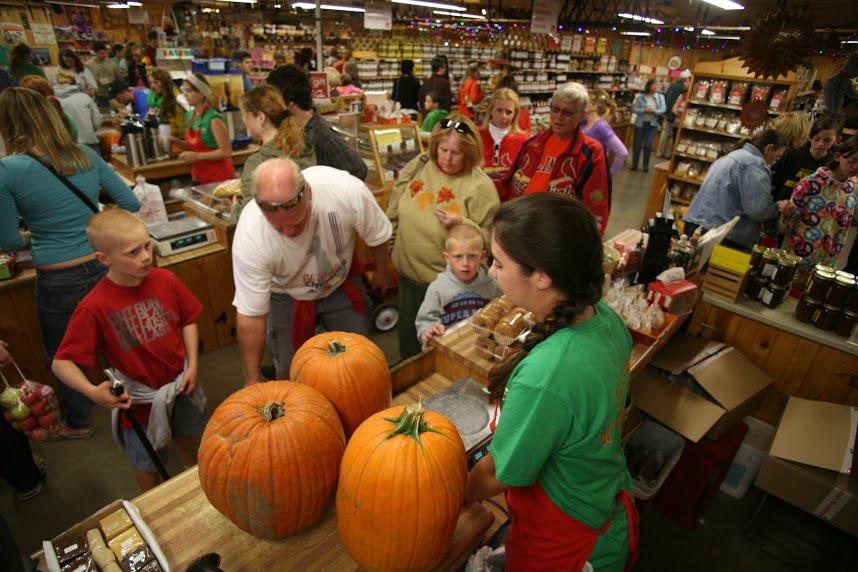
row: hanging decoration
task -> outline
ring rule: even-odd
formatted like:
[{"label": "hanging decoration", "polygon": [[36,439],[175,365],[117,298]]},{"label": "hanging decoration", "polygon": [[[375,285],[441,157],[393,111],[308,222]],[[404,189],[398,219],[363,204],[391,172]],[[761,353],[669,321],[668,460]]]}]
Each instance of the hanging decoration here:
[{"label": "hanging decoration", "polygon": [[768,114],[764,100],[759,99],[750,100],[744,104],[740,117],[742,125],[753,131],[767,120]]},{"label": "hanging decoration", "polygon": [[751,26],[751,30],[744,34],[741,44],[741,59],[745,62],[745,66],[757,77],[765,78],[769,77],[776,78],[796,69],[800,63],[810,56],[815,42],[812,29],[808,25],[809,19],[803,14],[793,10],[781,8],[758,20]]}]

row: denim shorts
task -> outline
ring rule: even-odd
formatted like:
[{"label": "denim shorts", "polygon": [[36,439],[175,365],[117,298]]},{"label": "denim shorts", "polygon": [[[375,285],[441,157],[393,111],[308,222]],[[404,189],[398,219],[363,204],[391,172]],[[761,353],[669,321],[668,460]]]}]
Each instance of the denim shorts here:
[{"label": "denim shorts", "polygon": [[[173,438],[189,437],[202,432],[208,419],[208,414],[197,409],[185,395],[179,395],[176,399],[171,417],[171,428]],[[133,467],[137,470],[145,472],[157,472],[157,468],[133,428],[120,427],[125,445],[125,451]],[[157,452],[163,464],[167,462],[167,453],[166,448]],[[143,426],[144,432],[147,426]]]}]

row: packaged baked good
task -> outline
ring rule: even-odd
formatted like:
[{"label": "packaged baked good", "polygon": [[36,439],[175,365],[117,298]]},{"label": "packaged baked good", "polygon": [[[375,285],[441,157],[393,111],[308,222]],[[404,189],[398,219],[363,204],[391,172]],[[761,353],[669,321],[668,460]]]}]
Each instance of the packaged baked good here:
[{"label": "packaged baked good", "polygon": [[122,568],[120,567],[118,563],[114,561],[108,564],[104,567],[102,568],[102,572],[123,572]]},{"label": "packaged baked good", "polygon": [[212,195],[220,198],[225,197],[229,197],[242,194],[242,183],[241,179],[233,179],[221,183],[212,191]]},{"label": "packaged baked good", "polygon": [[767,84],[760,84],[756,83],[752,85],[751,96],[750,100],[758,100],[767,101],[769,93],[771,89],[771,86]]},{"label": "packaged baked good", "polygon": [[709,97],[709,102],[713,104],[722,104],[726,103],[729,82],[726,80],[713,80],[711,83]]},{"label": "packaged baked good", "polygon": [[515,340],[526,328],[528,324],[525,319],[527,312],[522,309],[515,309],[501,319],[494,329],[495,335],[495,340],[499,343],[507,346],[512,344]]},{"label": "packaged baked good", "polygon": [[695,119],[694,127],[705,127],[707,121],[708,115],[704,113],[700,112]]},{"label": "packaged baked good", "polygon": [[740,106],[744,104],[746,96],[750,83],[745,81],[734,81],[731,86],[728,102],[731,105]]},{"label": "packaged baked good", "polygon": [[506,313],[512,310],[515,306],[505,295],[491,302],[497,306],[501,309]]},{"label": "packaged baked good", "polygon": [[140,572],[148,562],[150,562],[155,559],[148,546],[144,544],[133,551],[123,558],[121,566],[124,572]]},{"label": "packaged baked good", "polygon": [[716,129],[720,118],[722,114],[708,114],[705,119],[705,127],[709,129]]},{"label": "packaged baked good", "polygon": [[86,532],[86,539],[90,552],[94,552],[98,548],[102,547],[106,548],[106,543],[102,534],[100,530],[96,529],[92,529]]},{"label": "packaged baked good", "polygon": [[769,108],[775,111],[779,111],[785,104],[788,91],[788,88],[778,87],[773,89],[771,98],[769,104]]},{"label": "packaged baked good", "polygon": [[699,110],[696,108],[688,108],[683,117],[683,127],[695,127],[697,119],[699,115]]},{"label": "packaged baked good", "polygon": [[85,553],[61,565],[61,572],[99,572],[98,568],[88,552]]},{"label": "packaged baked good", "polygon": [[130,517],[124,509],[119,509],[99,521],[99,525],[106,541],[109,542],[117,536],[132,527],[133,524]]},{"label": "packaged baked good", "polygon": [[92,552],[92,558],[102,570],[111,562],[116,563],[115,553],[109,548],[104,546],[96,548]]},{"label": "packaged baked good", "polygon": [[709,79],[699,79],[695,84],[692,93],[692,99],[700,101],[706,101],[709,91],[711,83]]},{"label": "packaged baked good", "polygon": [[74,559],[87,552],[88,552],[87,544],[84,536],[82,535],[54,542],[54,548],[57,558],[61,564]]},{"label": "packaged baked good", "polygon": [[141,546],[145,544],[137,529],[132,527],[121,534],[109,542],[109,546],[116,556],[117,560],[120,561],[126,556]]},{"label": "packaged baked good", "polygon": [[475,346],[480,349],[484,350],[489,353],[493,354],[497,345],[491,338],[482,337],[478,337],[475,342]]}]

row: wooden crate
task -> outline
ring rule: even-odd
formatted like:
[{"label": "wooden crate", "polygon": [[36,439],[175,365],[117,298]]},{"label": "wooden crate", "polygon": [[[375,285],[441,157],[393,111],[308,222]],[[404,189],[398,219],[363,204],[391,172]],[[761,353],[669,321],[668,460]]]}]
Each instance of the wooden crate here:
[{"label": "wooden crate", "polygon": [[736,302],[743,292],[745,285],[745,281],[749,275],[748,271],[741,273],[710,263],[703,284],[703,291],[731,302]]}]

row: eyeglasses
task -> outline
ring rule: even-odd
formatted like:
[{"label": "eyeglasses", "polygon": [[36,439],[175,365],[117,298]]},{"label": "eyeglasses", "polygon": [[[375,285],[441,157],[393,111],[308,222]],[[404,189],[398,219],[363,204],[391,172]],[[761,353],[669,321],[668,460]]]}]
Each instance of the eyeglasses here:
[{"label": "eyeglasses", "polygon": [[455,122],[446,118],[441,120],[438,124],[441,129],[448,129],[452,127],[458,132],[462,134],[467,134],[471,135],[473,134],[469,126],[462,122]]},{"label": "eyeglasses", "polygon": [[297,206],[306,190],[306,186],[301,189],[299,193],[291,198],[280,202],[276,202],[260,201],[257,197],[256,201],[257,205],[265,212],[276,212],[279,208],[283,208],[285,210],[289,210]]},{"label": "eyeglasses", "polygon": [[551,113],[557,114],[561,114],[565,117],[572,117],[580,113],[579,111],[574,111],[570,109],[564,109],[552,104],[550,108]]}]

